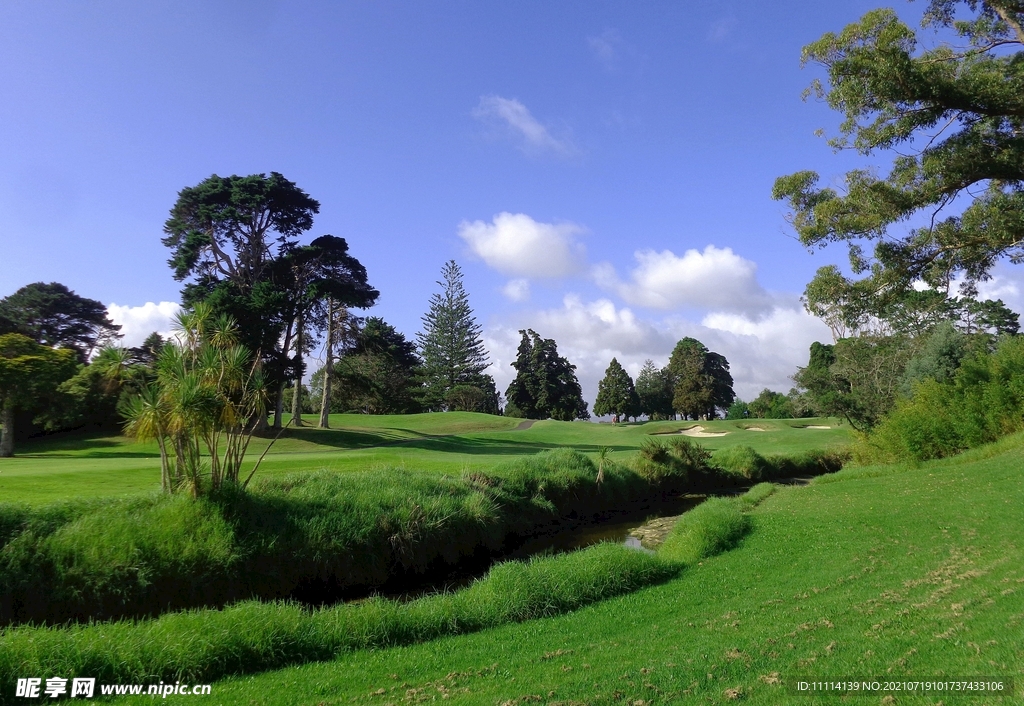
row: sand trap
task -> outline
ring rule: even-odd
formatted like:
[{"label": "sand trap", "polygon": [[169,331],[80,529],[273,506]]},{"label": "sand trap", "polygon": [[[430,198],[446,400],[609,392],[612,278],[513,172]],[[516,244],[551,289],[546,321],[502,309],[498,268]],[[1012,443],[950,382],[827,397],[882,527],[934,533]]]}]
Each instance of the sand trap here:
[{"label": "sand trap", "polygon": [[728,434],[730,432],[713,432],[705,431],[704,427],[698,425],[687,429],[681,430],[676,433],[692,437],[716,437]]},{"label": "sand trap", "polygon": [[746,427],[745,430],[747,431],[764,432],[769,431],[768,429],[763,427],[752,426],[750,427]]},{"label": "sand trap", "polygon": [[803,428],[810,429],[831,429],[831,427],[829,426],[815,425],[809,425]]}]

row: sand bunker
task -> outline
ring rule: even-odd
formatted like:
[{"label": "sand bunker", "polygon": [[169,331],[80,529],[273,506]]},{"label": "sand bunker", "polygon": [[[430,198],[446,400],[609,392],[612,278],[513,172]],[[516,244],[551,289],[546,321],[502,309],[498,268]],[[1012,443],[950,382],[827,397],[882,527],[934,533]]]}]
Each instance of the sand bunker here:
[{"label": "sand bunker", "polygon": [[705,431],[704,427],[698,425],[687,429],[681,430],[676,433],[692,437],[716,437],[728,434],[730,432],[713,432]]},{"label": "sand bunker", "polygon": [[769,431],[767,428],[755,426],[751,426],[744,429],[747,431],[751,431],[762,432]]},{"label": "sand bunker", "polygon": [[803,428],[810,429],[831,429],[831,427],[829,426],[815,425],[809,425]]}]

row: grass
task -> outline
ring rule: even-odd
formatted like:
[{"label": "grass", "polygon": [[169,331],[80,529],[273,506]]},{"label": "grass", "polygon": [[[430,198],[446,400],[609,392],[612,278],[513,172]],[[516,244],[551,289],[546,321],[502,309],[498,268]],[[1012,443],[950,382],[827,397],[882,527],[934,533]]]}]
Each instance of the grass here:
[{"label": "grass", "polygon": [[[345,472],[390,467],[449,473],[453,470],[486,471],[514,456],[527,455],[568,445],[595,457],[601,447],[611,448],[610,459],[622,462],[632,455],[650,434],[673,432],[694,426],[695,422],[658,422],[621,425],[540,421],[525,429],[517,429],[523,420],[468,413],[381,416],[332,414],[330,431],[307,427],[287,430],[267,456],[257,477],[270,477],[301,471],[322,469]],[[138,443],[123,437],[80,433],[31,440],[16,447],[17,457],[0,460],[0,502],[47,503],[72,498],[122,497],[155,492],[159,486],[159,463],[155,443]],[[698,441],[710,451],[745,444],[764,454],[792,455],[847,443],[850,431],[833,420],[761,420],[700,422],[707,430],[728,432],[723,436],[702,438]],[[268,440],[254,439],[250,456],[254,459],[265,447]],[[743,429],[747,426],[760,426],[769,431],[754,432]],[[828,426],[832,429],[806,429],[807,425]]]},{"label": "grass", "polygon": [[[413,645],[348,652],[333,660],[215,682],[212,702],[259,705],[412,703],[443,697],[452,703],[481,704],[561,703],[566,704],[782,703],[829,704],[839,699],[792,695],[785,686],[798,677],[895,677],[982,676],[1019,677],[1024,671],[1024,646],[1018,638],[1024,626],[1024,482],[1024,435],[961,456],[913,467],[850,468],[802,487],[781,487],[749,514],[753,530],[731,551],[708,559],[671,581],[559,616]],[[900,695],[890,704],[1019,703],[1021,683],[1015,696],[978,698],[949,693],[930,697]],[[883,703],[880,694],[853,703]]]},{"label": "grass", "polygon": [[9,703],[16,678],[25,674],[90,674],[101,683],[132,683],[166,681],[208,682],[221,676],[263,670],[291,663],[327,659],[353,649],[385,648],[449,635],[467,633],[499,625],[557,615],[594,602],[666,580],[680,571],[680,566],[620,545],[604,544],[567,555],[500,564],[468,588],[454,593],[433,595],[406,603],[379,598],[317,610],[306,610],[297,604],[242,602],[220,611],[204,610],[168,614],[156,619],[58,628],[14,628],[0,634],[0,703]]}]

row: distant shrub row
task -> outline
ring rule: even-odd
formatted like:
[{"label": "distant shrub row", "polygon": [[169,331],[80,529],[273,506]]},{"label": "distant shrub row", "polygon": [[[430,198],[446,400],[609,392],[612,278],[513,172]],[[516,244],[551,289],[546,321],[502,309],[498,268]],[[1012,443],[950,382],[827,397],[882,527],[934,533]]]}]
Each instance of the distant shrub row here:
[{"label": "distant shrub row", "polygon": [[940,382],[933,379],[926,379],[915,384],[911,396],[897,402],[896,407],[866,437],[857,450],[862,461],[911,462],[946,457],[997,439],[1002,436],[1024,429],[1024,336],[1005,337],[992,353],[982,353],[964,359],[951,379]]}]

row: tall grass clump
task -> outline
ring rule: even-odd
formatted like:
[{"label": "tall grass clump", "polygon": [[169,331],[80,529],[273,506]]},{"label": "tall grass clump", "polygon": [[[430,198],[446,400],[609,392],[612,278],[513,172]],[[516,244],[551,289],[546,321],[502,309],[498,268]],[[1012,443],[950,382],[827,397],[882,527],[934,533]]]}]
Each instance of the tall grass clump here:
[{"label": "tall grass clump", "polygon": [[638,453],[633,459],[633,468],[639,475],[652,481],[661,482],[672,480],[684,482],[707,472],[711,454],[701,446],[684,438],[673,438],[667,443],[648,437],[643,440]]},{"label": "tall grass clump", "polygon": [[347,650],[402,645],[561,613],[673,578],[681,566],[619,545],[605,544],[569,554],[500,564],[465,590],[403,602],[378,598],[311,611],[293,603],[242,602],[220,610],[196,610],[167,614],[155,619],[51,628],[24,626],[0,632],[0,704],[12,700],[14,680],[27,674],[53,675],[88,674],[101,683],[209,682],[230,675],[256,672],[291,664],[330,659]]},{"label": "tall grass clump", "polygon": [[951,381],[925,380],[914,385],[912,395],[897,402],[896,407],[867,436],[858,448],[858,456],[865,461],[902,462],[917,463],[928,459],[947,457],[995,440],[1005,435],[1024,429],[1024,337],[1016,336],[1002,339],[993,353],[982,353],[964,360]]},{"label": "tall grass clump", "polygon": [[770,483],[759,483],[740,497],[730,498],[717,497],[708,499],[692,510],[682,515],[659,549],[658,555],[666,559],[686,565],[692,565],[736,546],[752,527],[751,519],[747,513],[774,492],[775,486]]}]

